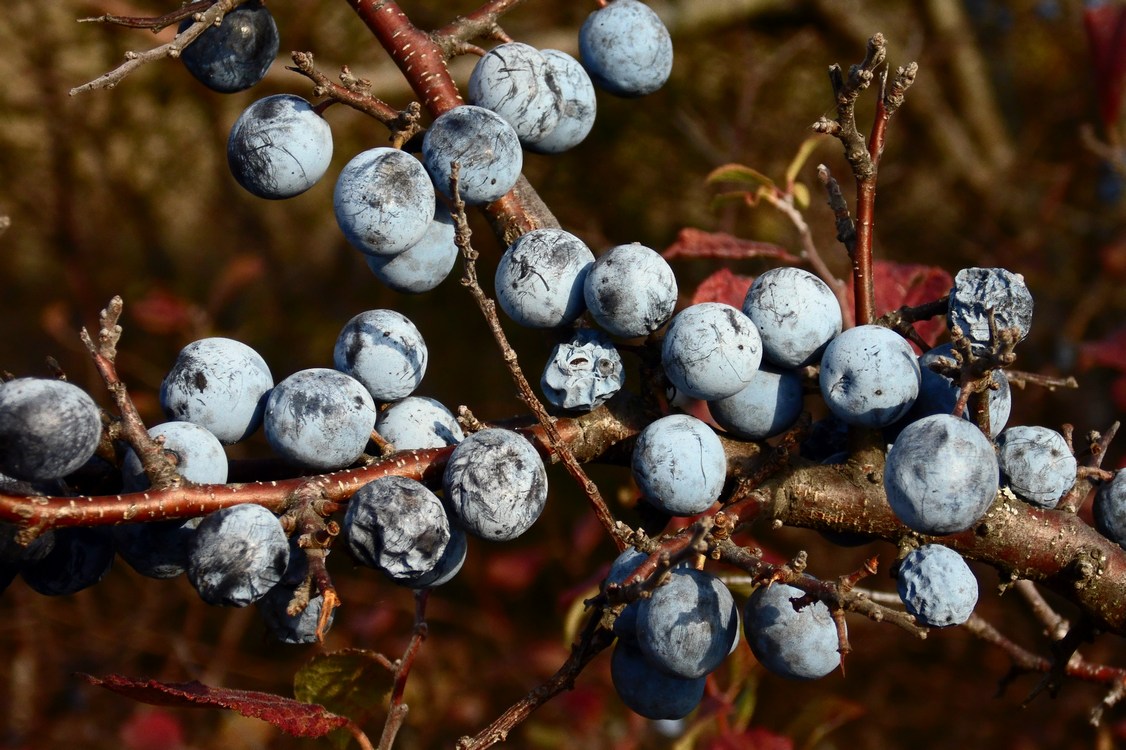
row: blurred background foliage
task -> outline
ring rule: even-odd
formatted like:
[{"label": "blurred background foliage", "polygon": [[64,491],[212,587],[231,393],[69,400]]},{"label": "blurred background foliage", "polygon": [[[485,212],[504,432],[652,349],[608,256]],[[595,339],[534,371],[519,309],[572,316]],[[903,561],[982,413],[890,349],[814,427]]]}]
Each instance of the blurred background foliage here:
[{"label": "blurred background foliage", "polygon": [[[635,240],[663,250],[688,226],[799,248],[792,226],[768,208],[716,207],[704,177],[718,165],[737,161],[779,178],[818,117],[834,110],[825,68],[860,61],[868,35],[885,33],[892,67],[918,60],[920,75],[890,130],[877,199],[876,257],[947,268],[1002,266],[1024,273],[1037,304],[1032,336],[1018,349],[1020,369],[1079,377],[1082,389],[1073,392],[1017,391],[1012,423],[1074,424],[1079,435],[1122,416],[1126,387],[1114,363],[1126,310],[1126,201],[1122,174],[1082,136],[1118,142],[1100,120],[1098,92],[1079,0],[653,0],[673,32],[677,60],[667,87],[639,101],[599,97],[599,119],[588,141],[561,157],[526,156],[526,175],[566,227],[596,250]],[[235,337],[259,349],[279,380],[297,369],[327,365],[339,327],[361,310],[392,306],[414,319],[430,345],[430,370],[420,392],[492,420],[522,411],[482,321],[453,275],[435,292],[410,298],[382,288],[336,228],[331,207],[332,175],[358,151],[387,143],[384,127],[340,106],[328,109],[336,150],[328,178],[297,199],[268,203],[243,192],[226,171],[225,142],[229,126],[253,99],[279,91],[309,96],[309,82],[286,69],[285,50],[310,50],[324,72],[347,65],[396,107],[411,100],[397,71],[345,2],[272,2],[284,53],[259,88],[232,96],[207,92],[174,59],[146,66],[115,89],[68,97],[67,91],[118,64],[126,50],[148,48],[170,37],[75,21],[98,14],[159,15],[176,4],[151,0],[13,0],[0,9],[0,209],[12,224],[0,238],[0,370],[44,376],[48,355],[108,405],[76,335],[116,293],[126,302],[120,371],[149,421],[161,421],[154,393],[181,346],[206,334]],[[1007,658],[960,632],[938,633],[922,643],[892,629],[855,621],[848,673],[801,686],[762,675],[744,646],[716,678],[697,730],[677,740],[625,710],[608,687],[608,658],[598,659],[571,692],[536,714],[513,738],[512,746],[542,748],[754,747],[1111,747],[1122,712],[1096,731],[1085,722],[1099,689],[1074,682],[1020,710],[1036,678],[1025,676],[994,700]],[[41,599],[17,581],[0,599],[0,745],[8,747],[307,747],[258,722],[218,714],[155,711],[94,690],[70,675],[78,670],[290,692],[294,672],[316,649],[269,644],[253,610],[223,611],[203,606],[186,582],[145,581],[120,564],[100,586],[64,600]],[[477,544],[460,578],[430,598],[430,635],[411,679],[401,748],[445,747],[488,721],[563,662],[580,600],[592,593],[614,552],[560,473],[553,470],[555,500],[532,534],[510,545]],[[361,646],[397,656],[410,633],[410,594],[336,560],[344,604],[325,647]],[[502,22],[514,39],[575,53],[577,28],[596,4],[530,0]],[[850,550],[830,547],[810,532],[782,531],[762,541],[782,557],[808,548],[815,574],[843,575],[876,553],[885,569],[895,554],[888,544]],[[994,596],[995,575],[980,569],[985,613],[1022,643],[1041,649],[1045,639],[1017,603]],[[843,276],[848,266],[819,190],[806,214],[820,251]],[[402,0],[417,25],[432,29],[475,7],[471,0]],[[547,336],[512,330],[514,342],[534,380],[552,342]],[[815,164],[825,162],[852,195],[838,143],[826,139],[799,178],[813,186]],[[483,279],[490,280],[500,249],[482,219],[473,220]],[[689,259],[675,264],[684,297],[722,263]],[[627,471],[608,466],[594,470],[608,496],[630,497]],[[1096,643],[1089,656],[1113,660],[1121,642]],[[260,438],[238,448],[238,456],[264,453]],[[747,260],[731,269],[752,276],[765,266]],[[463,83],[473,61],[457,60],[452,70]],[[871,96],[859,106],[862,128],[870,120]],[[872,585],[890,591],[893,582],[882,572]],[[376,710],[368,730],[376,736],[383,716]]]}]

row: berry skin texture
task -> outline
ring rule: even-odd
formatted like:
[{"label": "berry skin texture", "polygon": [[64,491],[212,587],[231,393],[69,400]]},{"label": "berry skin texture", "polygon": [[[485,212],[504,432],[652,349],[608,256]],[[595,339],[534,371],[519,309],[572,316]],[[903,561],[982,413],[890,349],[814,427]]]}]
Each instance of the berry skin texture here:
[{"label": "berry skin texture", "polygon": [[434,289],[447,277],[455,264],[459,254],[455,241],[455,230],[452,217],[443,203],[438,201],[433,219],[420,240],[405,250],[393,256],[364,255],[364,259],[372,273],[384,284],[395,291],[406,294],[420,294]]},{"label": "berry skin texture", "polygon": [[803,404],[803,390],[800,377],[794,372],[764,365],[757,370],[744,388],[732,396],[708,402],[709,411],[715,422],[729,432],[743,439],[760,440],[780,434],[794,424],[801,415]]},{"label": "berry skin texture", "polygon": [[917,357],[905,339],[890,329],[875,325],[862,325],[844,331],[830,341],[823,354],[819,379],[821,393],[831,412],[846,423],[869,427],[883,427],[894,422],[906,413],[917,398],[921,376]]},{"label": "berry skin texture", "polygon": [[281,581],[289,562],[290,554],[289,543],[277,517],[264,507],[253,504],[243,504],[216,511],[203,518],[189,544],[187,575],[200,597],[210,605],[243,607],[259,600]]},{"label": "berry skin texture", "polygon": [[730,652],[732,644],[738,637],[739,619],[736,605],[730,592],[724,584],[712,574],[690,568],[672,570],[667,581],[653,591],[650,597],[639,600],[636,625],[638,646],[651,663],[670,674],[683,678],[701,678],[718,667]]},{"label": "berry skin texture", "polygon": [[938,544],[926,544],[908,553],[900,563],[897,578],[897,588],[908,612],[915,616],[920,624],[930,627],[944,627],[963,624],[970,617],[978,600],[979,590],[975,576],[960,554],[949,548]]},{"label": "berry skin texture", "polygon": [[452,523],[449,528],[450,538],[445,550],[429,573],[424,574],[411,582],[410,587],[414,589],[433,588],[444,584],[453,579],[460,570],[466,560],[468,548],[468,538],[466,532]]},{"label": "berry skin texture", "polygon": [[512,126],[522,143],[538,141],[545,137],[558,125],[562,110],[561,95],[551,70],[539,49],[517,41],[498,45],[479,58],[469,78],[467,91],[470,102],[499,114]]},{"label": "berry skin texture", "polygon": [[577,411],[590,411],[612,398],[622,387],[625,375],[621,358],[611,341],[601,332],[591,329],[578,329],[570,341],[556,345],[552,351],[541,378],[541,388],[547,401],[556,408]]},{"label": "berry skin texture", "polygon": [[993,315],[997,330],[1016,329],[1017,341],[1023,340],[1029,332],[1033,313],[1033,298],[1022,276],[1001,268],[966,268],[957,273],[949,299],[948,325],[952,331],[956,326],[971,340],[974,351],[987,351],[990,346],[990,309]]},{"label": "berry skin texture", "polygon": [[305,468],[322,471],[330,471],[347,467],[359,458],[367,444],[376,419],[375,404],[369,392],[359,381],[339,371],[326,368],[310,368],[290,375],[273,389],[267,402],[264,421],[266,436],[273,451],[286,460]]},{"label": "berry skin texture", "polygon": [[266,362],[255,350],[243,343],[229,338],[212,337],[194,341],[183,348],[162,383],[160,393],[161,408],[169,419],[198,424],[212,433],[224,444],[236,443],[252,434],[261,423],[268,393],[275,383]]},{"label": "berry skin texture", "polygon": [[329,166],[333,149],[331,130],[326,120],[316,113],[306,99],[288,94],[279,94],[260,99],[249,106],[236,121],[229,135],[227,146],[228,165],[237,182],[252,194],[267,199],[286,199],[305,192],[321,179]]},{"label": "berry skin texture", "polygon": [[615,0],[590,14],[580,29],[579,36],[580,58],[595,85],[613,95],[630,98],[644,96],[661,88],[669,78],[673,62],[673,46],[668,30],[654,11],[646,5],[636,0]]},{"label": "berry skin texture", "polygon": [[744,634],[755,656],[766,669],[779,676],[799,680],[818,679],[835,670],[840,665],[839,643],[836,626],[825,602],[816,601],[795,611],[793,600],[804,598],[805,592],[789,585],[776,583],[769,586],[761,586],[752,594],[744,608]]},{"label": "berry skin texture", "polygon": [[676,414],[657,419],[644,428],[637,439],[632,456],[632,474],[649,503],[669,514],[679,516],[691,516],[705,511],[718,499],[726,478],[726,457],[720,439],[704,422],[688,415]]},{"label": "berry skin texture", "polygon": [[588,74],[579,61],[567,53],[557,50],[547,49],[541,51],[549,70],[560,93],[560,118],[558,124],[546,135],[535,141],[524,140],[525,148],[535,153],[554,154],[566,151],[576,146],[584,140],[593,127],[597,112],[597,104],[595,90]]},{"label": "berry skin texture", "polygon": [[920,533],[941,535],[964,531],[972,527],[984,514],[998,491],[998,463],[992,444],[977,427],[962,418],[944,414],[922,418],[904,428],[888,452],[885,465],[884,480],[888,501],[894,513],[907,526]]},{"label": "berry skin texture", "polygon": [[782,368],[796,368],[817,362],[828,343],[842,331],[842,317],[839,302],[827,284],[812,273],[799,268],[783,267],[766,271],[755,279],[744,300],[742,310],[756,325],[762,338],[764,360]]},{"label": "berry skin texture", "polygon": [[413,479],[397,476],[385,476],[364,484],[350,499],[343,526],[349,550],[364,564],[382,571],[397,584],[409,585],[433,571],[444,553],[450,540],[450,526],[441,500],[424,485]]},{"label": "berry skin texture", "polygon": [[529,529],[542,512],[547,496],[547,477],[542,459],[532,444],[518,433],[498,428],[487,428],[469,435],[456,446],[450,455],[444,475],[445,498],[454,519],[466,531],[481,538],[498,541],[515,539]]},{"label": "berry skin texture", "polygon": [[678,290],[674,273],[666,260],[657,252],[638,243],[612,247],[596,259],[584,282],[584,297],[591,315],[600,326],[612,335],[627,338],[645,336],[661,327],[671,318],[676,305]]},{"label": "berry skin texture", "polygon": [[335,344],[333,356],[335,368],[355,378],[362,383],[376,401],[387,402],[405,398],[417,388],[425,374],[428,361],[428,351],[420,332],[407,317],[394,310],[369,310],[354,316],[343,328]]},{"label": "berry skin texture", "polygon": [[762,357],[762,344],[756,325],[736,307],[718,302],[704,302],[687,307],[672,319],[662,343],[662,362],[666,376],[678,391],[693,398],[711,400],[732,396],[745,388],[759,367]]},{"label": "berry skin texture", "polygon": [[[171,453],[179,475],[196,484],[226,484],[228,472],[228,459],[220,441],[205,428],[191,422],[167,422],[148,429],[148,435],[153,438],[164,438],[163,448],[166,454]],[[150,486],[140,459],[133,450],[129,448],[122,463],[123,488],[128,492],[142,491]]]},{"label": "berry skin texture", "polygon": [[579,238],[561,229],[543,228],[525,233],[509,246],[500,259],[495,274],[495,289],[497,301],[508,316],[519,325],[535,328],[553,328],[573,323],[586,309],[583,293],[585,279],[594,262],[594,255]]},{"label": "berry skin texture", "polygon": [[1092,508],[1095,525],[1099,532],[1109,539],[1126,549],[1126,471],[1120,469],[1110,481],[1102,484],[1096,494]]},{"label": "berry skin texture", "polygon": [[83,466],[94,454],[102,433],[101,413],[92,398],[80,388],[66,381],[34,378],[19,378],[0,384],[0,472],[14,479],[36,482],[48,481],[63,478]]},{"label": "berry skin texture", "polygon": [[1037,426],[1013,426],[1001,432],[997,439],[999,466],[1003,485],[1007,486],[1020,498],[1038,507],[1050,509],[1055,507],[1063,496],[1074,484],[1077,472],[1077,462],[1062,435],[1049,428]]},{"label": "berry skin texture", "polygon": [[423,238],[434,216],[435,191],[426,170],[415,157],[396,148],[378,147],[358,153],[342,169],[335,185],[333,201],[337,222],[347,240],[354,248],[367,255],[392,256],[405,251]]},{"label": "berry skin texture", "polygon": [[394,445],[397,450],[413,450],[443,447],[457,443],[464,438],[463,430],[450,410],[439,402],[431,398],[411,396],[396,402],[379,413],[375,428],[383,438]]},{"label": "berry skin texture", "polygon": [[668,674],[647,660],[639,648],[627,642],[619,640],[614,649],[610,665],[612,682],[619,697],[626,706],[635,713],[652,720],[679,719],[688,715],[701,703],[705,689],[706,677],[684,679]]},{"label": "berry skin texture", "polygon": [[[248,89],[263,79],[278,53],[280,42],[278,31],[271,13],[261,2],[255,0],[232,10],[225,15],[219,26],[209,28],[180,53],[180,59],[191,74],[208,88],[221,93],[232,93]],[[182,22],[178,30],[182,32],[195,22],[190,18]]]},{"label": "berry skin texture", "polygon": [[463,105],[454,108],[437,117],[423,136],[422,152],[423,162],[438,191],[452,200],[451,183],[451,163],[456,162],[460,165],[459,194],[466,205],[483,205],[497,200],[512,189],[520,175],[523,163],[523,156],[517,132],[501,116],[485,108],[472,105]]}]

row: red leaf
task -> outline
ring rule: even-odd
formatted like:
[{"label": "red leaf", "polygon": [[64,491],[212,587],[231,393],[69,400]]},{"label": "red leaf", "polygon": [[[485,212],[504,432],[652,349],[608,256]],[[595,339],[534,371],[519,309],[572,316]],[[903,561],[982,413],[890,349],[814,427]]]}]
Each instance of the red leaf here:
[{"label": "red leaf", "polygon": [[1126,327],[1122,327],[1101,340],[1090,342],[1085,342],[1080,345],[1079,356],[1079,368],[1086,369],[1096,366],[1102,366],[1126,372]]},{"label": "red leaf", "polygon": [[703,280],[697,287],[693,294],[691,303],[695,304],[703,302],[719,302],[728,304],[741,309],[748,290],[753,282],[753,277],[736,274],[726,268],[722,268]]},{"label": "red leaf", "polygon": [[708,232],[693,228],[684,228],[679,233],[676,241],[661,254],[667,261],[677,257],[738,259],[771,258],[785,263],[796,264],[800,262],[799,258],[789,253],[786,249],[772,243],[745,240],[723,232]]},{"label": "red leaf", "polygon": [[752,727],[742,732],[736,733],[727,733],[714,738],[705,746],[705,750],[793,750],[793,741],[788,737],[774,733],[762,728]]},{"label": "red leaf", "polygon": [[[877,259],[873,264],[873,279],[875,294],[875,314],[879,316],[906,306],[913,306],[936,300],[949,293],[953,285],[953,277],[942,268],[917,264],[904,264]],[[924,340],[933,343],[946,329],[946,322],[942,317],[915,323],[915,329]],[[855,305],[851,281],[846,291],[850,307]]]},{"label": "red leaf", "polygon": [[131,699],[152,705],[205,708],[222,708],[236,711],[241,715],[262,720],[295,737],[318,738],[351,723],[349,719],[329,712],[323,706],[306,703],[276,695],[262,692],[210,687],[196,681],[184,683],[165,683],[154,680],[137,680],[118,675],[112,675],[102,678],[82,673],[78,674],[92,685],[102,687]]},{"label": "red leaf", "polygon": [[1126,7],[1108,3],[1102,5],[1085,7],[1083,16],[1085,29],[1091,49],[1100,113],[1104,124],[1109,129],[1117,123],[1121,107],[1124,81],[1126,77]]},{"label": "red leaf", "polygon": [[166,711],[147,709],[141,709],[122,725],[119,735],[124,750],[178,750],[185,746],[183,727],[178,717]]},{"label": "red leaf", "polygon": [[202,315],[200,309],[183,298],[161,288],[154,288],[143,297],[130,303],[130,314],[134,321],[146,332],[161,335],[175,333],[191,332],[198,328],[197,324]]}]

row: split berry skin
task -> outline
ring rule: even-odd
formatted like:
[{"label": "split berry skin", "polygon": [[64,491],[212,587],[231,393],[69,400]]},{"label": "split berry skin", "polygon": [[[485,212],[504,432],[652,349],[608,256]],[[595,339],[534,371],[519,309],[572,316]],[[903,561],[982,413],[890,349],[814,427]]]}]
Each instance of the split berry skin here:
[{"label": "split berry skin", "polygon": [[818,600],[796,610],[793,601],[805,597],[805,592],[793,586],[776,583],[768,586],[760,586],[749,598],[744,609],[744,634],[755,656],[766,669],[779,676],[799,680],[817,679],[830,673],[840,665],[839,642],[836,626],[825,603]]},{"label": "split berry skin", "polygon": [[682,678],[701,678],[715,670],[729,654],[732,644],[738,637],[739,619],[736,605],[730,592],[724,584],[712,574],[690,568],[672,570],[668,580],[653,591],[651,596],[640,600],[636,618],[636,637],[638,645],[647,659],[666,672]]},{"label": "split berry skin", "polygon": [[691,516],[707,510],[720,496],[726,477],[726,457],[720,439],[704,422],[688,415],[676,414],[660,418],[643,429],[635,444],[631,463],[633,475],[648,502],[666,513],[677,516]]},{"label": "split berry skin", "polygon": [[350,499],[343,526],[349,550],[364,564],[380,570],[396,583],[408,585],[431,573],[441,559],[450,540],[450,526],[441,500],[423,484],[407,477],[385,476],[364,484]]},{"label": "split berry skin", "polygon": [[353,377],[363,384],[376,402],[389,402],[405,398],[415,391],[424,377],[428,362],[428,350],[420,332],[411,320],[395,310],[380,309],[366,311],[355,316],[343,327],[334,347],[333,358],[335,368]]},{"label": "split berry skin", "polygon": [[572,149],[585,139],[593,127],[597,112],[597,104],[595,90],[589,75],[578,60],[566,53],[558,50],[548,49],[541,51],[560,94],[560,121],[545,135],[537,140],[524,139],[523,144],[528,151],[543,154],[557,154]]},{"label": "split berry skin", "polygon": [[277,517],[264,507],[253,504],[243,504],[216,511],[203,518],[189,544],[187,576],[201,598],[210,605],[244,607],[261,599],[281,581],[289,562],[290,553],[289,542]]},{"label": "split berry skin", "polygon": [[762,338],[763,359],[779,368],[796,368],[818,362],[826,346],[842,329],[842,316],[839,302],[827,284],[812,273],[799,268],[783,267],[766,271],[757,277],[748,291],[741,309],[755,324]]},{"label": "split berry skin", "polygon": [[459,253],[455,240],[455,230],[451,214],[443,203],[437,201],[434,217],[420,239],[404,251],[391,256],[364,254],[364,259],[369,268],[378,280],[394,291],[405,294],[420,294],[433,290],[447,278],[456,263]]},{"label": "split berry skin", "polygon": [[530,528],[542,512],[547,496],[547,477],[543,461],[533,445],[518,433],[498,428],[487,428],[471,434],[459,443],[450,455],[444,474],[445,499],[457,524],[471,534],[488,540],[505,541],[517,538]]},{"label": "split berry skin", "polygon": [[284,459],[304,468],[317,471],[332,471],[349,466],[361,456],[367,444],[376,419],[375,403],[367,389],[357,380],[342,372],[325,368],[310,368],[290,375],[273,389],[267,402],[264,423],[267,440],[275,453]]},{"label": "split berry skin", "polygon": [[918,533],[940,535],[964,531],[972,527],[986,512],[997,493],[999,477],[998,461],[992,444],[975,425],[959,417],[943,414],[923,418],[905,427],[888,451],[885,465],[884,482],[888,501],[894,513],[906,525]]},{"label": "split berry skin", "polygon": [[674,273],[666,260],[654,250],[638,243],[612,247],[597,258],[586,277],[584,284],[584,296],[587,307],[596,323],[613,336],[628,338],[646,336],[663,326],[672,316],[676,305],[678,290]]},{"label": "split berry skin", "polygon": [[398,450],[413,450],[444,447],[455,444],[464,438],[464,433],[456,418],[448,408],[436,400],[427,397],[409,396],[392,404],[380,412],[376,424],[376,431]]},{"label": "split berry skin", "polygon": [[975,352],[986,352],[991,346],[990,317],[997,331],[1008,329],[1015,331],[1017,342],[1027,337],[1031,324],[1034,305],[1032,296],[1022,276],[1001,268],[966,268],[957,273],[949,298],[948,325],[952,331],[956,326],[970,341]]},{"label": "split berry skin", "polygon": [[[277,56],[280,45],[278,29],[271,13],[259,0],[253,0],[228,12],[218,26],[210,27],[180,53],[180,59],[191,74],[208,88],[220,93],[232,93],[248,89],[260,82]],[[190,18],[182,22],[178,30],[182,32],[195,22]]]},{"label": "split berry skin", "polygon": [[423,137],[422,152],[423,162],[438,191],[452,200],[452,164],[456,162],[460,167],[458,189],[461,199],[468,205],[483,205],[497,200],[509,192],[518,180],[523,164],[523,156],[518,135],[511,125],[499,115],[485,108],[472,105],[461,105],[445,112],[434,120]]},{"label": "split berry skin", "polygon": [[211,337],[194,341],[183,348],[162,383],[160,393],[161,408],[169,419],[197,424],[205,428],[224,444],[236,443],[250,436],[261,424],[267,396],[274,383],[270,369],[262,357],[250,346],[229,338]]},{"label": "split berry skin", "polygon": [[288,93],[264,97],[250,105],[235,122],[228,138],[227,149],[228,164],[237,182],[253,195],[268,199],[287,199],[305,192],[320,180],[328,169],[333,151],[332,133],[327,121],[319,115],[305,99]]},{"label": "split berry skin", "polygon": [[671,38],[665,25],[652,9],[637,0],[614,0],[605,6],[591,13],[580,28],[579,37],[580,58],[595,85],[613,95],[629,98],[644,96],[661,88],[669,78],[673,62],[673,48]]},{"label": "split berry skin", "polygon": [[522,143],[533,142],[543,139],[558,125],[562,112],[561,94],[555,82],[552,70],[539,50],[525,43],[511,42],[498,45],[479,58],[469,78],[467,89],[469,99],[472,103],[497,113],[511,125]]},{"label": "split berry skin", "polygon": [[968,620],[976,605],[979,593],[978,583],[972,571],[960,554],[950,548],[937,544],[926,544],[908,553],[900,563],[897,576],[897,588],[908,612],[912,614],[920,624],[931,627],[945,627],[963,624]]},{"label": "split berry skin", "polygon": [[553,348],[541,378],[541,389],[547,401],[556,408],[572,411],[587,412],[602,405],[620,391],[625,377],[621,357],[611,341],[602,333],[593,329],[578,329],[569,341],[558,344]]},{"label": "split berry skin", "polygon": [[868,427],[881,427],[891,424],[907,413],[918,396],[921,375],[916,355],[905,339],[890,329],[875,325],[862,325],[844,331],[830,341],[822,356],[819,380],[821,393],[831,412],[840,419],[850,424]]},{"label": "split berry skin", "polygon": [[1066,441],[1061,434],[1049,428],[1038,426],[1013,426],[1001,432],[997,439],[998,461],[1003,485],[1009,487],[1017,496],[1035,506],[1047,509],[1054,508],[1075,482],[1077,474],[1077,462]]},{"label": "split berry skin", "polygon": [[734,395],[746,387],[758,369],[762,359],[762,342],[755,324],[737,308],[720,302],[704,302],[684,308],[671,321],[662,343],[661,358],[666,377],[679,392],[691,397],[705,400],[722,399]]},{"label": "split berry skin", "polygon": [[702,701],[707,677],[683,678],[669,674],[650,662],[638,647],[627,642],[619,640],[611,657],[610,667],[612,682],[619,697],[626,706],[639,715],[654,720],[683,718],[693,711]]},{"label": "split berry skin", "polygon": [[519,325],[535,328],[552,328],[571,324],[586,311],[583,289],[586,276],[594,262],[594,255],[579,238],[561,229],[543,228],[524,233],[503,252],[495,273],[495,289],[497,301],[506,314]]},{"label": "split berry skin", "polygon": [[93,456],[102,435],[101,411],[91,397],[79,387],[66,381],[35,378],[19,378],[0,384],[0,472],[12,478],[32,482],[44,482],[63,478],[79,469]]},{"label": "split berry skin", "polygon": [[398,149],[387,147],[377,147],[359,153],[346,163],[338,176],[333,195],[334,213],[339,226],[350,245],[365,255],[393,256],[405,251],[421,240],[434,219],[435,191],[426,170],[414,156]]}]

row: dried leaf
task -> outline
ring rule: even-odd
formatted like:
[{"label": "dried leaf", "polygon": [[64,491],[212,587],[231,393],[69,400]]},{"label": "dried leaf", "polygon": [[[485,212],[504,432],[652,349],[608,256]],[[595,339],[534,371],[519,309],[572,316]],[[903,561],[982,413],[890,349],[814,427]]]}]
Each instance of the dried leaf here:
[{"label": "dried leaf", "polygon": [[80,673],[81,677],[92,685],[104,688],[134,700],[153,705],[204,708],[221,708],[235,711],[241,715],[262,720],[293,736],[309,738],[318,738],[351,723],[348,718],[331,713],[322,706],[263,692],[210,687],[196,681],[184,683],[166,683],[154,680],[138,680],[114,674],[102,678]]},{"label": "dried leaf", "polygon": [[722,232],[710,232],[690,227],[680,230],[676,240],[662,253],[663,257],[669,260],[680,257],[697,258],[713,258],[737,260],[759,258],[767,258],[790,264],[797,264],[801,260],[782,247],[772,243],[747,240]]}]

